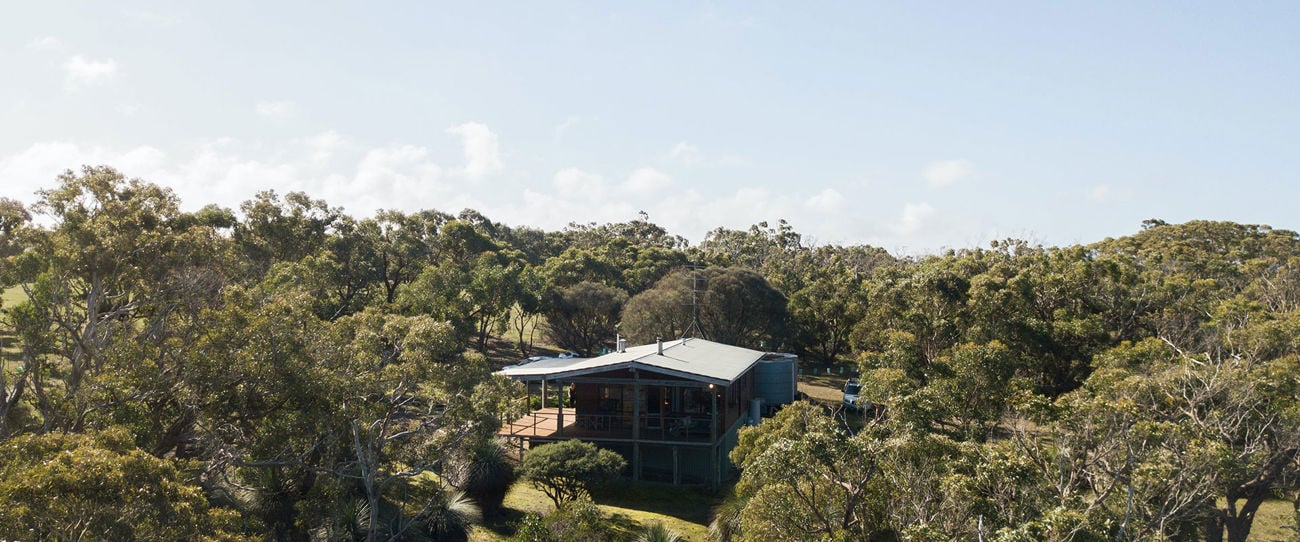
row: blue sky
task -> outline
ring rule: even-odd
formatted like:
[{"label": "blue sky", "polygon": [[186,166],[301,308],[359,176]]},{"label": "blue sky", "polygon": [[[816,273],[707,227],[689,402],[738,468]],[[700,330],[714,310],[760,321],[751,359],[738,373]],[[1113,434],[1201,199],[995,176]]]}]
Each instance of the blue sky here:
[{"label": "blue sky", "polygon": [[101,162],[177,191],[188,209],[214,202],[233,209],[261,189],[302,190],[361,217],[379,208],[458,210],[471,207],[502,223],[557,229],[570,222],[626,221],[645,210],[653,221],[697,243],[714,227],[738,228],[784,218],[816,244],[868,243],[911,255],[1014,237],[1057,246],[1134,233],[1143,219],[1220,219],[1300,230],[1300,3],[920,3],[709,3],[157,2],[27,2],[8,9],[0,29],[0,196],[29,201],[63,169]]}]

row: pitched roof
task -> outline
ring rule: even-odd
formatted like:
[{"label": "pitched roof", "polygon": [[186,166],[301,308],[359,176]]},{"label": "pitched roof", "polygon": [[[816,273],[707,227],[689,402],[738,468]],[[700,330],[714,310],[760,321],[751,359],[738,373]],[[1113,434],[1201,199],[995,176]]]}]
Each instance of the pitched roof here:
[{"label": "pitched roof", "polygon": [[736,380],[767,354],[760,351],[694,338],[663,342],[663,354],[659,356],[657,343],[628,347],[622,352],[615,352],[593,358],[549,359],[503,369],[498,373],[525,381],[571,377],[626,368],[642,368],[652,371],[725,386]]}]

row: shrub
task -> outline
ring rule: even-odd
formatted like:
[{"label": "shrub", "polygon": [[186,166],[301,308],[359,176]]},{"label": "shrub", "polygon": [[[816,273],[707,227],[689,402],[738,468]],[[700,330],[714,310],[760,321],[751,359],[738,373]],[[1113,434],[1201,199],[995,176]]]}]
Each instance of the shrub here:
[{"label": "shrub", "polygon": [[521,475],[554,501],[558,509],[565,502],[574,500],[587,494],[591,486],[616,478],[626,468],[626,461],[615,452],[598,448],[593,444],[577,440],[570,440],[558,443],[543,445],[531,451],[526,455],[521,468]]}]

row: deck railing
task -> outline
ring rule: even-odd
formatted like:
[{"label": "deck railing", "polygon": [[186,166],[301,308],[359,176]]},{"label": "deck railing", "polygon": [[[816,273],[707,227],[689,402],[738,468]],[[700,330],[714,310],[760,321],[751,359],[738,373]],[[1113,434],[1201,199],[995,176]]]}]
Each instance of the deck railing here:
[{"label": "deck railing", "polygon": [[[556,437],[632,439],[634,435],[633,427],[635,422],[641,423],[635,435],[641,440],[697,442],[709,442],[711,422],[708,414],[667,414],[645,413],[637,417],[622,413],[594,413],[580,412],[566,408],[561,415],[557,408],[548,408],[533,411],[509,424],[507,431],[512,436]],[[561,418],[564,425],[560,428]]]}]

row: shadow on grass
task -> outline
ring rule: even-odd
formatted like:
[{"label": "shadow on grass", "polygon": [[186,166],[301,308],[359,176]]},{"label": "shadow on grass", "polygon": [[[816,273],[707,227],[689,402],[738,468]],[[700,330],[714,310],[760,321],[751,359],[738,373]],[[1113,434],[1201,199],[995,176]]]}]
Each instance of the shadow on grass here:
[{"label": "shadow on grass", "polygon": [[[508,539],[516,534],[516,527],[527,513],[512,509],[504,509],[501,514],[491,518],[486,518],[480,527],[488,531],[495,537],[501,539]],[[606,516],[603,520],[613,533],[616,540],[630,540],[642,532],[644,526],[639,522],[626,514],[620,513],[614,513]]]},{"label": "shadow on grass", "polygon": [[637,521],[626,515],[621,513],[615,513],[604,518],[608,527],[615,535],[612,539],[619,540],[633,540],[643,529],[642,525]]},{"label": "shadow on grass", "polygon": [[598,504],[643,511],[676,518],[683,521],[705,525],[710,521],[713,508],[719,503],[726,491],[714,492],[704,488],[677,486],[647,482],[640,482],[635,484],[602,487],[592,491],[593,498]]},{"label": "shadow on grass", "polygon": [[497,536],[504,539],[514,536],[516,530],[516,526],[522,518],[527,514],[522,511],[510,508],[502,508],[500,512],[490,517],[485,517],[480,526]]}]

